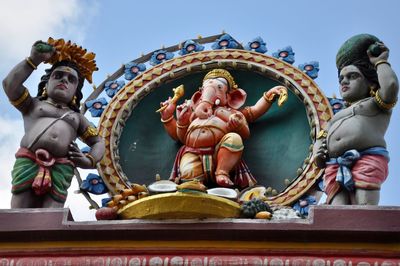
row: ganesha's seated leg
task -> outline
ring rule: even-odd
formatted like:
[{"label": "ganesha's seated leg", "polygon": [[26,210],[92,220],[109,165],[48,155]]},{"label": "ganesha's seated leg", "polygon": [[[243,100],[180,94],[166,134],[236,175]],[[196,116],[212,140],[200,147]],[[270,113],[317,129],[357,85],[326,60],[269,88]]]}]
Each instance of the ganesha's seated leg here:
[{"label": "ganesha's seated leg", "polygon": [[240,161],[243,149],[244,148],[242,139],[239,134],[235,133],[229,133],[224,136],[220,142],[217,147],[217,163],[215,175],[215,182],[219,185],[225,187],[232,187],[234,184],[229,177],[229,173],[237,164]]},{"label": "ganesha's seated leg", "polygon": [[185,153],[182,157],[180,161],[180,165],[179,165],[181,177],[180,178],[182,182],[185,182],[190,181],[196,179],[200,181],[204,181],[204,176],[201,158],[200,157],[199,155],[192,153],[188,152],[190,153]]}]

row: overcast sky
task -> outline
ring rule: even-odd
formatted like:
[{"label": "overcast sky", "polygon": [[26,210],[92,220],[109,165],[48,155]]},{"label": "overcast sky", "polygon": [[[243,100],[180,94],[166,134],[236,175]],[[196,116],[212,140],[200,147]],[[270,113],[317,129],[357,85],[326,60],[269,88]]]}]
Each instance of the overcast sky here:
[{"label": "overcast sky", "polygon": [[[176,44],[187,39],[218,34],[224,30],[238,40],[244,43],[259,35],[266,41],[269,55],[279,49],[291,44],[296,55],[296,65],[314,60],[319,61],[321,70],[316,82],[326,96],[339,95],[335,58],[337,50],[344,41],[355,34],[370,33],[381,39],[391,50],[389,60],[396,73],[400,75],[400,35],[398,31],[400,2],[395,0],[374,1],[370,0],[300,1],[230,1],[226,0],[180,1],[82,1],[74,0],[62,1],[40,0],[31,1],[19,0],[0,0],[0,9],[3,13],[0,17],[0,75],[1,81],[12,67],[29,55],[31,45],[37,40],[45,40],[49,37],[69,39],[96,53],[99,71],[95,73],[93,79],[95,84],[100,84],[108,74],[115,72],[122,64],[159,48]],[[10,173],[23,131],[21,116],[10,104],[1,89],[0,94],[0,172],[2,173],[0,181],[0,208],[9,208],[11,180]],[[391,158],[389,176],[382,188],[380,205],[400,205],[400,165],[399,139],[400,125],[400,107],[396,106],[386,137]],[[82,196],[72,193],[78,188],[74,181],[66,206],[71,208],[75,220],[85,220],[94,219],[94,213],[87,208],[88,204]],[[36,94],[36,87],[45,67],[41,65],[32,75],[25,84],[30,90],[32,94]],[[93,89],[87,83],[84,88],[84,97],[88,96]],[[82,176],[86,176],[87,172],[81,171]]]}]

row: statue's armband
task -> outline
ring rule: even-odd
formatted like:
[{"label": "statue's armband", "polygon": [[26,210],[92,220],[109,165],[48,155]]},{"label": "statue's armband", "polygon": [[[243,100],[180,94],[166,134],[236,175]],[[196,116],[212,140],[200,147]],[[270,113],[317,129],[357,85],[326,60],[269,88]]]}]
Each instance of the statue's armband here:
[{"label": "statue's armband", "polygon": [[250,106],[248,106],[244,107],[244,108],[240,110],[242,114],[243,114],[245,118],[248,123],[254,122],[254,116]]},{"label": "statue's armband", "polygon": [[98,131],[95,127],[91,126],[88,126],[81,136],[79,137],[82,141],[86,143],[89,138],[98,136]]},{"label": "statue's armband", "polygon": [[20,110],[24,108],[25,104],[31,99],[29,92],[26,88],[24,91],[18,99],[14,100],[10,100],[10,103],[15,107]]},{"label": "statue's armband", "polygon": [[375,101],[379,107],[381,109],[387,111],[391,110],[396,105],[397,101],[397,100],[391,103],[387,103],[383,101],[379,94],[379,89],[375,94]]}]

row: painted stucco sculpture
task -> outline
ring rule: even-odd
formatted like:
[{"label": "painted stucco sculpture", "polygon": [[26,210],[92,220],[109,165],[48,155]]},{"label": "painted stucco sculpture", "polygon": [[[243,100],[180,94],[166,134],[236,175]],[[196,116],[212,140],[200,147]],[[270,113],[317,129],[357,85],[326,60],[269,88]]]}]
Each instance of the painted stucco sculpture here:
[{"label": "painted stucco sculpture", "polygon": [[[38,41],[32,47],[30,56],[15,66],[3,81],[4,90],[12,105],[21,112],[24,123],[25,132],[16,155],[16,160],[12,173],[12,193],[11,208],[52,208],[63,207],[74,172],[75,167],[88,168],[94,168],[101,159],[104,153],[104,142],[98,135],[97,131],[79,111],[84,79],[92,83],[92,74],[97,68],[94,58],[95,54],[88,52],[70,41],[66,42],[62,39],[55,40],[50,37],[47,42]],[[23,84],[41,62],[51,63],[52,67],[46,71],[39,84],[37,97],[32,97],[27,89]],[[74,141],[78,137],[92,148],[86,155],[82,153]]]},{"label": "painted stucco sculpture", "polygon": [[[213,69],[205,75],[201,88],[193,94],[190,100],[186,100],[183,104],[176,106],[177,95],[161,104],[161,120],[168,134],[174,139],[184,144],[178,152],[170,179],[178,183],[196,179],[200,180],[206,184],[211,184],[224,187],[234,187],[243,188],[255,185],[256,181],[241,157],[244,147],[243,140],[250,137],[248,123],[254,121],[270,108],[276,95],[280,97],[279,104],[283,103],[287,94],[286,87],[278,86],[271,89],[263,95],[254,106],[250,106],[239,110],[245,102],[247,93],[239,88],[231,74],[226,69]],[[176,118],[173,116],[176,110]],[[177,94],[177,88],[174,93]]]},{"label": "painted stucco sculpture", "polygon": [[392,110],[396,103],[398,95],[398,80],[388,61],[389,49],[374,36],[367,34],[360,34],[352,37],[344,43],[337,54],[336,61],[338,70],[341,96],[347,103],[348,107],[336,113],[326,129],[321,131],[318,135],[319,139],[318,149],[315,160],[316,164],[321,168],[326,167],[324,179],[327,202],[334,205],[350,204],[369,205],[377,205],[379,201],[380,186],[385,180],[388,174],[388,165],[389,157],[384,136],[390,121]]}]

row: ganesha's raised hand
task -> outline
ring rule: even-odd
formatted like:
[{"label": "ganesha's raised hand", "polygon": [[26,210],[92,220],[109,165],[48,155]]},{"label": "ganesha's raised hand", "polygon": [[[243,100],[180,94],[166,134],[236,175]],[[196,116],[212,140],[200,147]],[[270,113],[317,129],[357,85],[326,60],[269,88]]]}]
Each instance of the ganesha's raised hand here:
[{"label": "ganesha's raised hand", "polygon": [[[168,104],[174,104],[174,106],[175,106],[177,102],[184,94],[184,86],[183,84],[175,88],[173,88],[174,95],[173,98],[168,97]],[[155,112],[162,112],[166,107],[167,109],[167,105],[163,105]]]},{"label": "ganesha's raised hand", "polygon": [[161,115],[161,118],[164,120],[170,119],[173,115],[175,111],[176,107],[176,103],[172,101],[171,102],[171,97],[169,97],[168,100],[164,101],[165,102],[160,103],[160,107],[159,111]]},{"label": "ganesha's raised hand", "polygon": [[264,97],[267,101],[271,102],[275,101],[277,96],[279,96],[278,102],[278,106],[281,106],[287,101],[288,95],[287,89],[283,86],[276,86],[264,93]]},{"label": "ganesha's raised hand", "polygon": [[183,125],[188,125],[190,122],[190,118],[192,114],[192,111],[191,100],[184,100],[186,101],[182,104],[177,106],[176,110],[177,120],[178,124],[182,126]]}]

